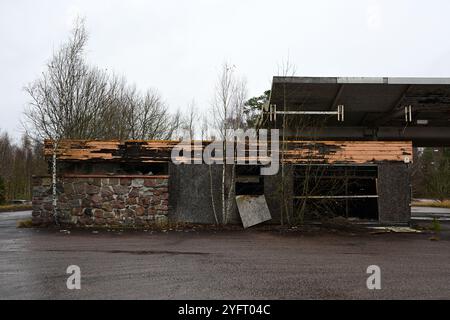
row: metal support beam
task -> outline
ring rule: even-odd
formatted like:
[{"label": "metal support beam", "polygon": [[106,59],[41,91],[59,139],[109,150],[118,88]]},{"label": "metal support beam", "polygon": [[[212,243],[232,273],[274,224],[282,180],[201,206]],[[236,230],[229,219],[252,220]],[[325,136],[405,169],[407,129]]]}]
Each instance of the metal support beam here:
[{"label": "metal support beam", "polygon": [[295,111],[277,111],[277,109],[276,105],[270,105],[268,111],[266,112],[269,116],[269,120],[272,121],[276,121],[276,115],[331,115],[337,115],[337,120],[341,122],[345,121],[344,120],[344,105],[338,105],[337,107],[337,111],[301,111],[303,110]]},{"label": "metal support beam", "polygon": [[405,119],[406,123],[411,123],[412,121],[412,107],[410,104],[409,106],[405,106]]},{"label": "metal support beam", "polygon": [[274,113],[278,114],[285,115],[337,115],[340,113],[337,111],[277,111]]},{"label": "metal support beam", "polygon": [[363,199],[370,198],[378,198],[378,195],[358,195],[338,196],[313,196],[309,195],[311,196],[293,196],[294,199],[348,199],[359,198]]}]

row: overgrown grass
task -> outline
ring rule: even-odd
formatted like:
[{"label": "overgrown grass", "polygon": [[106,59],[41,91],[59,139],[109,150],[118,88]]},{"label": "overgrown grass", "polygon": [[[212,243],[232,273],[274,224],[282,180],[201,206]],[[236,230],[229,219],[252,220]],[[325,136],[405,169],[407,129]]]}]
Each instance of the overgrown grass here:
[{"label": "overgrown grass", "polygon": [[431,207],[446,208],[450,208],[450,200],[446,200],[444,201],[428,201],[412,202],[412,206],[427,207]]},{"label": "overgrown grass", "polygon": [[24,219],[26,220],[21,220],[17,221],[17,228],[31,228],[33,226],[32,221],[32,219]]},{"label": "overgrown grass", "polygon": [[439,233],[442,229],[442,227],[440,221],[435,218],[433,218],[430,228],[433,231],[437,233]]},{"label": "overgrown grass", "polygon": [[24,205],[18,204],[15,204],[11,205],[0,205],[0,212],[6,212],[21,211],[25,211],[32,210],[32,205]]}]

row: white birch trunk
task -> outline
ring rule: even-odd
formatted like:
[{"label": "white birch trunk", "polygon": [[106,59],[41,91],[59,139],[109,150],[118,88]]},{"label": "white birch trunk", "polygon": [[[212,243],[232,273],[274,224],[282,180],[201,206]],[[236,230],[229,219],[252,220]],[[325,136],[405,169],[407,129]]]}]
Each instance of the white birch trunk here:
[{"label": "white birch trunk", "polygon": [[226,213],[226,201],[225,196],[226,178],[225,180],[226,172],[226,166],[224,162],[222,170],[222,189],[221,193],[222,201],[222,218],[223,224],[227,224]]},{"label": "white birch trunk", "polygon": [[59,223],[57,213],[57,162],[57,153],[56,155],[57,149],[57,144],[55,141],[53,149],[52,164],[52,197],[53,213],[54,219],[56,224],[59,225]]},{"label": "white birch trunk", "polygon": [[219,223],[218,218],[215,205],[214,198],[213,185],[212,170],[211,165],[209,165],[209,169],[210,183],[210,192],[212,205],[213,211],[214,216],[216,224],[217,226]]}]

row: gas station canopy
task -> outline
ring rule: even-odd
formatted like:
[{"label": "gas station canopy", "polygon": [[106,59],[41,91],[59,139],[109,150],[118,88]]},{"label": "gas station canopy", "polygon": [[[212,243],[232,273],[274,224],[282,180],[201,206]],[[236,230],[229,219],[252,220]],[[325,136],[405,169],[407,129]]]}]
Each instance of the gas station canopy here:
[{"label": "gas station canopy", "polygon": [[[347,77],[273,77],[270,101],[272,111],[276,110],[277,116],[272,119],[273,127],[282,128],[282,115],[295,119],[297,111],[307,113],[306,117],[313,117],[317,116],[308,114],[316,112],[318,117],[322,113],[327,117],[320,128],[307,127],[295,128],[295,120],[288,122],[287,134],[299,138],[311,138],[330,139],[363,140],[377,139],[382,140],[412,140],[415,146],[450,146],[450,78],[397,78]],[[333,116],[332,112],[342,111],[342,117]]]}]

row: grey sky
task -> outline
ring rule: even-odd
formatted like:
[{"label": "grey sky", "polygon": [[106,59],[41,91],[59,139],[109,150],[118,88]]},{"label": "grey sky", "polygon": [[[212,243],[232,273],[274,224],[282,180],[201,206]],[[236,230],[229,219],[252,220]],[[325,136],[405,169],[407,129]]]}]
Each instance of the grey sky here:
[{"label": "grey sky", "polygon": [[12,1],[0,0],[0,130],[5,130],[17,138],[22,131],[20,121],[27,99],[22,87],[38,77],[51,53],[67,38],[73,19],[78,15],[84,16],[90,36],[87,56],[91,63],[124,76],[140,89],[156,88],[173,110],[185,107],[194,97],[199,108],[207,110],[220,66],[225,60],[235,65],[238,73],[246,77],[250,96],[260,94],[270,87],[271,77],[276,74],[278,64],[289,55],[291,62],[296,65],[297,75],[312,76],[411,76],[450,77],[450,43],[447,39],[450,32],[450,0],[375,0],[255,1],[209,0],[189,1],[99,0],[48,1]]}]

